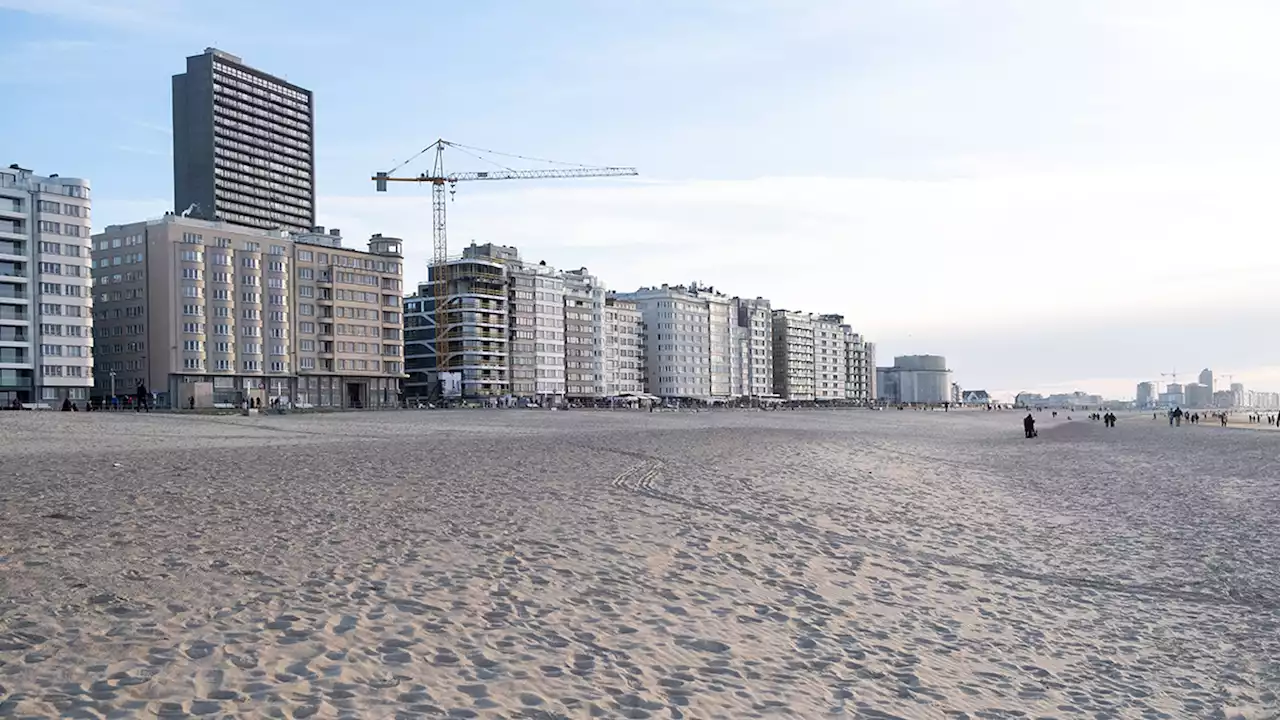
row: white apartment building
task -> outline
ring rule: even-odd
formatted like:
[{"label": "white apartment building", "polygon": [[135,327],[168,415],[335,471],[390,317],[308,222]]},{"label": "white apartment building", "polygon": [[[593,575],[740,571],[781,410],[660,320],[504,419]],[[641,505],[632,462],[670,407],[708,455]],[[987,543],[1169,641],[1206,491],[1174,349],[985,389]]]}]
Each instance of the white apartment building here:
[{"label": "white apartment building", "polygon": [[619,299],[610,295],[606,300],[604,315],[604,369],[606,381],[605,391],[607,396],[616,396],[624,394],[639,394],[645,391],[645,375],[644,354],[645,332],[643,314],[635,302]]},{"label": "white apartment building", "polygon": [[876,399],[874,390],[875,368],[875,357],[874,344],[865,341],[862,335],[853,331],[849,325],[843,325],[847,361],[846,398],[859,404],[870,404]]},{"label": "white apartment building", "polygon": [[584,400],[603,398],[608,394],[604,361],[606,334],[604,318],[606,291],[602,283],[584,268],[563,273],[564,284],[565,395],[569,398]]},{"label": "white apartment building", "polygon": [[469,247],[464,255],[474,258],[488,258],[502,263],[506,268],[510,294],[508,317],[510,331],[509,358],[511,395],[555,404],[563,401],[566,392],[565,369],[565,281],[562,274],[544,263],[532,264],[522,262],[515,247],[487,245]]},{"label": "white apartment building", "polygon": [[732,299],[736,322],[733,331],[733,382],[732,395],[736,397],[761,398],[774,397],[773,384],[773,350],[772,311],[769,301],[763,298],[747,299],[736,297]]},{"label": "white apartment building", "polygon": [[93,383],[92,282],[91,276],[90,187],[87,180],[55,176],[41,177],[14,164],[0,171],[0,403],[46,404],[54,407],[65,400],[86,401]]},{"label": "white apartment building", "polygon": [[[645,332],[644,352],[646,368],[646,392],[660,397],[703,400],[712,400],[711,312],[706,294],[695,287],[661,285],[663,286],[642,288],[634,292],[617,294],[617,299],[633,302],[642,314]],[[726,326],[726,338],[721,344],[724,352],[728,352],[730,343]],[[731,358],[725,357],[720,362],[727,366],[731,365]]]},{"label": "white apartment building", "polygon": [[773,311],[772,326],[774,361],[773,365],[774,391],[781,399],[788,401],[811,401],[815,399],[815,317],[811,314],[778,309]]},{"label": "white apartment building", "polygon": [[93,238],[96,395],[130,394],[141,381],[161,402],[177,408],[231,406],[248,399],[267,403],[277,398],[303,406],[366,408],[396,406],[403,374],[402,264],[400,239],[375,236],[368,242],[369,252],[343,247],[338,230],[293,234],[170,215],[154,220],[110,227]]},{"label": "white apartment building", "polygon": [[708,359],[710,366],[710,397],[716,400],[727,400],[734,397],[734,353],[733,330],[737,325],[735,306],[732,299],[720,293],[715,293],[714,288],[698,289],[700,296],[705,298],[708,311]]},{"label": "white apartment building", "polygon": [[847,398],[847,386],[848,364],[843,317],[835,314],[818,315],[814,320],[814,400],[821,402],[843,401]]}]

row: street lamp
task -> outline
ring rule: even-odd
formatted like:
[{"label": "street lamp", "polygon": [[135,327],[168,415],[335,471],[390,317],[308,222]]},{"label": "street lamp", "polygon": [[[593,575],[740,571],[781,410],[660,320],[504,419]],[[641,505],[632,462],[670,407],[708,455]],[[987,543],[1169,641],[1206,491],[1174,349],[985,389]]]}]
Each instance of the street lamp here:
[{"label": "street lamp", "polygon": [[115,389],[116,372],[113,370],[109,371],[110,381],[110,390],[111,398],[114,399],[116,394]]}]

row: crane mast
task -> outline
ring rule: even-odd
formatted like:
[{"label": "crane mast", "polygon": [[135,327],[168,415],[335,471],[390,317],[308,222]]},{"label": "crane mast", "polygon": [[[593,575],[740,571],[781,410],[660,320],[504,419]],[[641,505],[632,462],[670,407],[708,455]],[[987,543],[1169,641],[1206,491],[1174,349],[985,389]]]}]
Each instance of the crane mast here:
[{"label": "crane mast", "polygon": [[[437,382],[453,365],[447,334],[447,303],[450,292],[447,229],[447,194],[454,192],[457,182],[476,181],[588,178],[603,177],[633,176],[638,174],[635,168],[590,166],[545,160],[481,149],[440,139],[389,171],[377,171],[372,178],[377,192],[386,192],[390,182],[430,183],[432,187],[432,228],[433,248],[429,276],[433,293],[435,331],[433,347]],[[446,173],[443,153],[447,147],[498,166],[499,170]],[[483,153],[572,167],[550,169],[515,170],[475,153]],[[434,150],[434,160],[431,172],[412,176],[395,176],[395,172],[422,155]]]}]

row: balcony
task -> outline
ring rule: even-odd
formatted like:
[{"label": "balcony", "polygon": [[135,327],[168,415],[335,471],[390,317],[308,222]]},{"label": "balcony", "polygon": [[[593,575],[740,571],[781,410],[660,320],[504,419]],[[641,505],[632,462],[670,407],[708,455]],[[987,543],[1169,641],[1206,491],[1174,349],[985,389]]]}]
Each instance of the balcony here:
[{"label": "balcony", "polygon": [[17,261],[27,261],[26,250],[26,244],[22,242],[16,242],[12,240],[6,240],[0,239],[0,260]]},{"label": "balcony", "polygon": [[30,297],[25,287],[20,287],[14,284],[0,284],[0,300],[7,300],[9,299],[25,301]]}]

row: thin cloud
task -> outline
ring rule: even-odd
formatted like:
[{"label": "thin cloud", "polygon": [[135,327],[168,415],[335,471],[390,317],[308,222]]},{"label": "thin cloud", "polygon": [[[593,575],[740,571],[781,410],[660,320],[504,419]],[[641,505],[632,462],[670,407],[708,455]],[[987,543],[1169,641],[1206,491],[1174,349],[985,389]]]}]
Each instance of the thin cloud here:
[{"label": "thin cloud", "polygon": [[169,157],[170,152],[156,149],[129,145],[115,145],[112,149],[121,152],[159,157]]},{"label": "thin cloud", "polygon": [[177,26],[176,17],[180,4],[179,0],[0,0],[0,11],[7,10],[42,16],[54,17],[63,20],[83,24],[100,25],[126,31],[151,30]]}]

